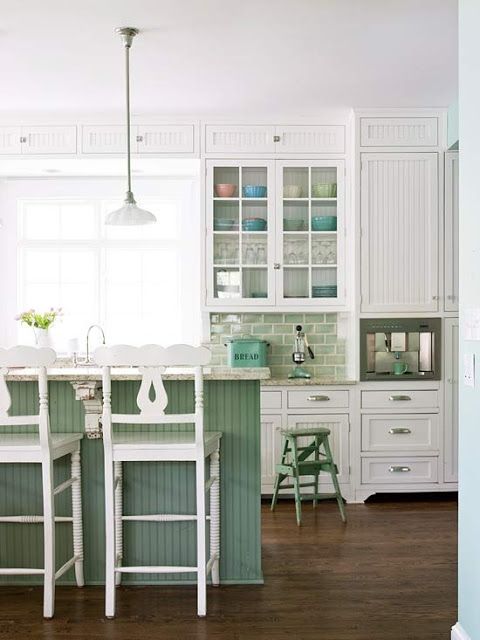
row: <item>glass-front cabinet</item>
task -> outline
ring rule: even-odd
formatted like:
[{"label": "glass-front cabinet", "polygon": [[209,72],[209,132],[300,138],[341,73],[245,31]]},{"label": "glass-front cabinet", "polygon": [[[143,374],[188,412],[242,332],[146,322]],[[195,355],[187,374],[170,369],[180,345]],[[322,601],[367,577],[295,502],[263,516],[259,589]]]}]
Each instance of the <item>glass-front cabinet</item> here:
[{"label": "glass-front cabinet", "polygon": [[344,173],[343,162],[331,161],[313,161],[308,164],[300,161],[277,162],[276,179],[276,212],[277,216],[276,253],[280,258],[277,303],[287,305],[338,305],[344,296],[343,274],[344,204]]},{"label": "glass-front cabinet", "polygon": [[344,170],[342,161],[312,161],[305,163],[298,161],[247,161],[213,160],[207,162],[206,215],[206,255],[207,305],[217,307],[272,306],[302,306],[339,305],[343,300],[343,199]]}]

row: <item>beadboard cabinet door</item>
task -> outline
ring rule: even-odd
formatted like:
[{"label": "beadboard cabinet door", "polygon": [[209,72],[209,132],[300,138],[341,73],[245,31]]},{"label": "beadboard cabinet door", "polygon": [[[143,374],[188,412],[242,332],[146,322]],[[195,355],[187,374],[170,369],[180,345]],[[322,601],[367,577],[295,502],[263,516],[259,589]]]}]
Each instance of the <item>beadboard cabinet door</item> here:
[{"label": "beadboard cabinet door", "polygon": [[0,127],[0,154],[42,155],[57,154],[75,154],[77,150],[77,129],[75,125],[70,126],[44,125],[46,126]]},{"label": "beadboard cabinet door", "polygon": [[439,310],[439,262],[438,153],[366,153],[361,156],[361,312],[435,312]]},{"label": "beadboard cabinet door", "polygon": [[282,414],[262,414],[261,419],[261,493],[267,495],[273,493],[273,489],[276,475],[275,470],[275,466],[280,463],[281,451],[281,444]]},{"label": "beadboard cabinet door", "polygon": [[11,126],[2,126],[0,129],[0,154],[4,155],[13,154],[22,154],[21,131],[21,127]]},{"label": "beadboard cabinet door", "polygon": [[445,153],[445,305],[444,307],[445,311],[458,311],[459,275],[459,156],[458,151],[454,151]]},{"label": "beadboard cabinet door", "polygon": [[458,482],[458,428],[459,422],[458,413],[459,409],[458,402],[458,382],[459,360],[459,322],[458,318],[449,318],[445,320],[444,337],[444,366],[445,386],[444,439],[444,482]]}]

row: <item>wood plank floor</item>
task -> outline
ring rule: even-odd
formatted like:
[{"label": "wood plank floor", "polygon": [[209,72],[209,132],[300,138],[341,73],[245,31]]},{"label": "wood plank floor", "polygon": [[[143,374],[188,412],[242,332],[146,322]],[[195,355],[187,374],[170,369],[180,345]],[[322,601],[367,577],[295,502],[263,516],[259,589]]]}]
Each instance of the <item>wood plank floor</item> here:
[{"label": "wood plank floor", "polygon": [[348,524],[342,525],[334,504],[322,503],[314,513],[309,503],[304,504],[304,526],[296,528],[293,503],[283,501],[274,515],[263,504],[263,554],[265,586],[225,586],[208,592],[209,616],[199,620],[195,614],[195,589],[191,587],[140,587],[120,588],[118,595],[118,617],[113,621],[103,619],[103,589],[98,587],[79,589],[64,587],[57,588],[56,617],[50,622],[41,619],[42,592],[40,588],[0,587],[0,638],[56,640],[161,640],[448,640],[450,627],[456,620],[456,502],[452,499],[415,498],[347,506]]}]

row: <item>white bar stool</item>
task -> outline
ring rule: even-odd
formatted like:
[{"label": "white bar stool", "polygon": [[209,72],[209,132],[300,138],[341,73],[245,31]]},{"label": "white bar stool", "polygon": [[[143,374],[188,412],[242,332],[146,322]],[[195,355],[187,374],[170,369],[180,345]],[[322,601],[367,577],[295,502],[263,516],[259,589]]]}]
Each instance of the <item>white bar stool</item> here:
[{"label": "white bar stool", "polygon": [[[103,368],[103,436],[105,463],[106,568],[106,616],[110,618],[115,616],[115,584],[120,584],[121,573],[168,573],[197,572],[197,612],[199,616],[206,616],[206,580],[210,572],[213,586],[219,585],[220,535],[220,460],[219,456],[221,432],[204,432],[203,381],[203,367],[210,362],[211,354],[207,348],[184,345],[175,345],[165,348],[158,345],[139,347],[121,345],[96,349],[94,361]],[[196,514],[122,515],[122,461],[193,461],[196,468]],[[122,522],[127,520],[167,522],[178,521],[196,521],[197,535],[197,566],[123,566]],[[166,367],[193,367],[195,372],[195,414],[164,414],[168,401],[162,377]],[[138,367],[142,377],[136,401],[140,414],[111,414],[111,367]],[[172,431],[114,433],[113,424],[153,424],[165,426],[180,423],[194,425],[194,431],[181,433]],[[206,558],[206,491],[210,491],[210,558]],[[205,458],[210,458],[210,478],[205,480]],[[155,398],[150,400],[150,391],[153,386]]]},{"label": "white bar stool", "polygon": [[[44,568],[0,568],[0,575],[22,575],[44,574],[44,602],[43,613],[45,618],[53,618],[54,610],[55,581],[74,565],[76,580],[78,587],[84,586],[80,450],[80,441],[83,437],[83,433],[51,433],[48,403],[47,367],[55,363],[56,355],[54,349],[17,346],[10,349],[0,348],[0,426],[14,426],[39,425],[38,433],[30,433],[0,434],[0,463],[40,463],[42,469],[43,515],[1,516],[0,523],[10,522],[30,524],[35,523],[44,523]],[[30,367],[38,370],[39,404],[39,415],[9,416],[11,400],[5,377],[9,368]],[[55,571],[55,522],[73,522],[73,543],[74,555],[59,569]],[[67,455],[71,455],[71,477],[55,488],[53,482],[53,461]],[[72,490],[72,517],[55,517],[54,497],[69,488]]]}]

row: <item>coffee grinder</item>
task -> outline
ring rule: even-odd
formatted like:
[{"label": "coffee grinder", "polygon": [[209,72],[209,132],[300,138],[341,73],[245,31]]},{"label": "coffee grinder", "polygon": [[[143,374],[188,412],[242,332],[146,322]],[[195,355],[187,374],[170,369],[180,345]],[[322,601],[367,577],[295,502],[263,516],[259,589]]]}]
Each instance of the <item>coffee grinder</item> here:
[{"label": "coffee grinder", "polygon": [[307,351],[310,358],[314,360],[314,354],[308,343],[307,339],[301,325],[296,325],[296,335],[294,341],[294,350],[292,354],[292,359],[295,364],[293,369],[288,376],[289,379],[307,379],[311,378],[311,374],[306,371],[302,366],[305,361]]}]

